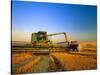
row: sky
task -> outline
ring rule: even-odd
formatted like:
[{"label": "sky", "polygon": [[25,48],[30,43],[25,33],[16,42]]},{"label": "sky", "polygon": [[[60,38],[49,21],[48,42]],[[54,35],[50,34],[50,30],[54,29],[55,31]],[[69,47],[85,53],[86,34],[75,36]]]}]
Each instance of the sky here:
[{"label": "sky", "polygon": [[[45,31],[49,34],[51,34],[61,32],[66,32],[67,35],[69,40],[86,41],[96,41],[97,37],[97,7],[95,6],[82,5],[66,4],[55,3],[37,2],[33,2],[17,1],[13,1],[12,4],[12,41],[30,41],[31,37],[31,33],[37,32],[40,31]],[[54,37],[57,38],[59,37]],[[62,36],[61,38],[63,38]]]}]

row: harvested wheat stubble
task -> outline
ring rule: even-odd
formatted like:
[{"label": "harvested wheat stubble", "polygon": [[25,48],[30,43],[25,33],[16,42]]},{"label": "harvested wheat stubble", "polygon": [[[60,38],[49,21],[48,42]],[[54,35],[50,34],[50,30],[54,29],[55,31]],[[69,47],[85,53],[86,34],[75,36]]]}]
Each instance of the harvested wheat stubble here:
[{"label": "harvested wheat stubble", "polygon": [[30,72],[32,70],[32,66],[33,68],[35,64],[36,65],[39,61],[40,59],[39,55],[36,59],[34,59],[26,64],[23,65],[16,70],[16,74],[21,74]]},{"label": "harvested wheat stubble", "polygon": [[91,58],[87,56],[77,55],[70,54],[66,53],[60,53],[54,52],[56,53],[52,53],[50,54],[54,56],[64,65],[64,69],[71,71],[72,70],[82,70],[95,69],[97,68],[97,60],[91,57]]},{"label": "harvested wheat stubble", "polygon": [[33,55],[28,53],[23,53],[19,54],[12,54],[12,64],[17,64],[23,61],[33,57]]}]

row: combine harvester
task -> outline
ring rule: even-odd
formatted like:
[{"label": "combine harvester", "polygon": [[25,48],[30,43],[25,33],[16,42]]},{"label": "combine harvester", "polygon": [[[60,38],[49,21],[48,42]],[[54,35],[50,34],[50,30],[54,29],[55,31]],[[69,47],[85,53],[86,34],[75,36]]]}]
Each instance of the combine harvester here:
[{"label": "combine harvester", "polygon": [[[48,53],[52,51],[58,51],[56,52],[67,51],[78,51],[78,42],[77,41],[73,41],[69,42],[67,38],[67,36],[65,32],[63,32],[52,34],[47,34],[47,32],[42,31],[35,33],[32,33],[31,39],[31,42],[33,46],[33,47],[37,48],[41,48],[40,49],[36,51],[41,53],[42,51],[43,53],[46,52]],[[48,37],[57,36],[55,35],[60,35],[63,34],[65,38],[65,41],[63,42],[59,42],[56,44],[60,44],[64,43],[67,45],[65,47],[57,46],[57,47],[53,45],[52,41],[48,39],[50,38]],[[62,49],[64,48],[64,50],[59,50],[59,49],[63,48]],[[52,49],[56,48],[55,49],[55,50]],[[34,52],[36,52],[35,50]]]},{"label": "combine harvester", "polygon": [[[20,50],[15,49],[19,47],[15,47],[11,48],[13,49],[13,51],[17,52],[15,51],[26,52],[41,53],[47,53],[55,51],[59,52],[66,51],[78,51],[78,45],[77,41],[73,41],[69,42],[67,38],[67,36],[65,32],[63,32],[52,34],[46,34],[48,33],[44,31],[40,31],[36,33],[32,33],[31,38],[31,44],[28,45],[28,44],[25,46],[19,48]],[[58,45],[59,46],[54,46],[52,42],[49,38],[50,37],[58,35],[60,35],[63,34],[65,38],[65,41],[63,42],[59,42],[56,44],[62,44],[63,43],[67,45],[64,47],[62,47]]]}]

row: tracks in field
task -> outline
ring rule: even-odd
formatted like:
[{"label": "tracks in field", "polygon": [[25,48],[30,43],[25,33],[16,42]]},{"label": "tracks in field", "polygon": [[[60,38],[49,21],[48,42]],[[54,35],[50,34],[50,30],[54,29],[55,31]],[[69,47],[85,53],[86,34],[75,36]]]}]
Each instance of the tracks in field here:
[{"label": "tracks in field", "polygon": [[41,58],[37,65],[34,66],[31,73],[37,73],[50,72],[63,71],[63,67],[59,61],[55,58],[53,57],[55,56],[45,55],[39,55]]},{"label": "tracks in field", "polygon": [[[44,72],[57,72],[57,71],[63,71],[64,70],[62,64],[55,57],[48,54],[45,55],[43,54],[43,55],[37,55],[35,56],[35,60],[37,57],[40,57],[40,60],[36,64],[31,65],[32,67],[30,69],[27,69],[28,67],[25,68],[21,68],[21,67],[24,67],[24,65],[27,65],[29,63],[34,60],[33,58],[31,58],[20,63],[22,63],[14,64],[14,65],[12,65],[12,73],[15,74],[17,72],[17,75],[19,73],[23,74],[24,73],[26,74],[26,73],[44,73]],[[26,69],[27,71],[24,71]],[[18,71],[20,71],[18,72]],[[21,68],[21,69],[20,68]],[[20,69],[20,70],[19,70]],[[20,70],[21,70],[21,71]]]},{"label": "tracks in field", "polygon": [[[51,69],[50,71],[58,72],[58,71],[66,71],[64,70],[64,65],[63,64],[61,64],[61,62],[55,56],[51,55],[50,57],[51,57],[51,59],[54,65],[51,66],[51,65],[49,69]],[[53,68],[52,66],[54,66],[54,69],[52,69]]]},{"label": "tracks in field", "polygon": [[31,72],[32,73],[37,73],[46,72],[47,69],[49,64],[48,61],[49,63],[49,58],[46,54],[45,56],[43,55],[38,55],[40,56],[40,60],[36,66],[35,64]]}]

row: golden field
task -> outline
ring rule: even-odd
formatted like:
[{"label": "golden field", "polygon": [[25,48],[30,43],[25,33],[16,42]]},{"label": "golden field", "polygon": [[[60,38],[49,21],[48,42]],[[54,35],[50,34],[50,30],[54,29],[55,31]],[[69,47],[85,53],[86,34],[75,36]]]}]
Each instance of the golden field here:
[{"label": "golden field", "polygon": [[18,54],[12,54],[12,64],[17,64],[23,61],[32,57],[32,54],[28,53],[22,53]]},{"label": "golden field", "polygon": [[38,57],[35,57],[32,53],[28,52],[27,53],[25,52],[21,53],[13,53],[12,56],[12,73],[15,74],[24,74],[30,72],[31,72],[31,71],[34,66],[32,65],[36,65],[39,61],[40,59],[39,55]]},{"label": "golden field", "polygon": [[55,52],[49,53],[58,59],[62,64],[64,66],[65,70],[71,71],[78,70],[83,70],[96,69],[97,67],[97,43],[95,42],[79,42],[78,52],[65,52],[67,53],[63,52],[64,53]]},{"label": "golden field", "polygon": [[[36,55],[32,52],[24,52],[20,53],[22,52],[16,53],[18,52],[12,53],[12,73],[15,74],[19,74],[34,73],[35,71],[37,72],[41,72],[41,68],[44,67],[46,67],[48,64],[50,71],[53,68],[56,72],[57,64],[56,66],[55,62],[61,64],[61,66],[63,66],[61,71],[68,71],[83,70],[87,70],[96,69],[97,67],[97,47],[96,42],[79,42],[79,46],[78,51],[65,51],[65,49],[61,48],[63,49],[59,48],[52,48],[49,50],[53,50],[48,54],[48,58],[47,55],[43,54],[41,56],[41,54]],[[56,52],[56,50],[61,51],[63,52]],[[48,62],[49,57],[50,59]],[[47,69],[48,68],[44,69],[47,70]],[[42,64],[43,66],[40,65]],[[44,71],[47,72],[49,71]]]},{"label": "golden field", "polygon": [[77,49],[82,50],[97,50],[97,42],[93,41],[94,42],[79,42],[79,48]]},{"label": "golden field", "polygon": [[35,65],[39,62],[40,58],[39,56],[38,58],[29,62],[28,63],[21,66],[16,70],[16,74],[26,73],[31,72],[31,71],[34,66]]},{"label": "golden field", "polygon": [[76,53],[76,54],[65,53],[61,53],[57,52],[59,53],[55,52],[53,52],[49,55],[51,55],[58,59],[60,63],[64,66],[64,69],[68,71],[81,70],[95,69],[97,68],[97,60],[96,56],[80,55]]}]

